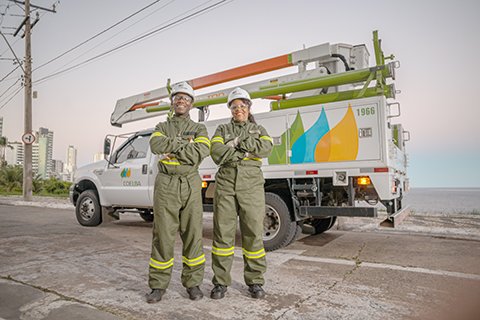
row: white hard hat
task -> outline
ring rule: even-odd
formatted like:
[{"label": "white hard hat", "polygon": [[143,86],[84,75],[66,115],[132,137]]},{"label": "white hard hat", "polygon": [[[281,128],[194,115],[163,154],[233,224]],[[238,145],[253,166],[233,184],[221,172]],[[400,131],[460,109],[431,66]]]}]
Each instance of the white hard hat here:
[{"label": "white hard hat", "polygon": [[175,94],[179,93],[183,93],[189,95],[192,99],[196,98],[194,96],[194,91],[192,87],[186,82],[178,82],[180,83],[173,84],[171,87],[172,91],[171,89],[170,97],[172,98]]},{"label": "white hard hat", "polygon": [[239,87],[238,87],[229,93],[228,98],[227,106],[230,106],[231,102],[236,99],[243,99],[247,100],[251,103],[252,102],[249,94],[247,91]]}]

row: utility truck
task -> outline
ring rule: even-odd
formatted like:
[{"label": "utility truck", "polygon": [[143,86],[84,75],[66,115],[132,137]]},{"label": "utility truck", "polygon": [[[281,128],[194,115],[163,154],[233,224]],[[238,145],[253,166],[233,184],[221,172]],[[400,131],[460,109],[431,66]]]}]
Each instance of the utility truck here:
[{"label": "utility truck", "polygon": [[[386,222],[392,224],[404,217],[406,211],[401,200],[408,189],[406,143],[410,134],[392,120],[400,115],[400,105],[394,101],[396,92],[393,81],[400,63],[384,55],[378,33],[373,31],[374,66],[369,66],[369,52],[365,44],[355,45],[326,43],[287,54],[190,80],[189,84],[196,90],[293,66],[296,72],[241,85],[255,99],[268,99],[271,111],[254,114],[257,122],[265,127],[274,142],[272,154],[263,160],[262,168],[265,178],[265,198],[264,241],[266,250],[280,249],[294,241],[299,232],[318,234],[329,230],[340,216],[377,217],[379,208],[384,207],[387,213]],[[149,149],[151,129],[122,136],[106,136],[104,148],[106,159],[78,169],[71,191],[71,199],[75,206],[77,219],[84,226],[97,226],[110,215],[118,217],[118,212],[137,211],[144,220],[152,221],[153,191],[158,159]],[[170,109],[169,93],[170,82],[164,87],[118,100],[110,119],[113,126],[121,126],[125,123],[167,114]],[[199,113],[199,121],[204,121],[211,138],[218,125],[230,119],[205,120],[209,108],[224,105],[233,86],[196,96],[194,104]],[[209,156],[200,166],[200,174],[203,180],[203,203],[205,211],[212,211],[217,167]],[[121,137],[125,139],[115,151],[111,151]]]}]

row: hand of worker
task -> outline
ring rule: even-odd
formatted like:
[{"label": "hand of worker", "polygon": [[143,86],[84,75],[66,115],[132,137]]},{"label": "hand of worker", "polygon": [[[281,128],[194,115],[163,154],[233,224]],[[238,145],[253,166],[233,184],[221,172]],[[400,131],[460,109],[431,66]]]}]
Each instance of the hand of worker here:
[{"label": "hand of worker", "polygon": [[164,154],[163,154],[159,156],[160,160],[165,160],[165,159],[169,160],[176,157],[175,156],[175,155],[171,153],[166,153]]},{"label": "hand of worker", "polygon": [[239,137],[235,137],[234,139],[229,141],[226,145],[230,147],[235,148],[237,147],[240,141],[240,138]]},{"label": "hand of worker", "polygon": [[258,158],[258,156],[254,154],[249,152],[245,152],[244,157],[247,158]]},{"label": "hand of worker", "polygon": [[190,143],[194,143],[194,136],[190,136],[192,135],[188,136],[183,137],[183,138],[182,142],[186,142],[187,144]]}]

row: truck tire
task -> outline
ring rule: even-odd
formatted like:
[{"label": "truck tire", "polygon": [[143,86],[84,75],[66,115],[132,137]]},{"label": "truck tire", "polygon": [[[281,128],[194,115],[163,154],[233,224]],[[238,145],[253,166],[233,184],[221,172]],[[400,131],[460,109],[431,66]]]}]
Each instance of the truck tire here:
[{"label": "truck tire", "polygon": [[144,221],[149,222],[153,222],[154,218],[154,216],[151,210],[140,210],[139,213],[140,216]]},{"label": "truck tire", "polygon": [[329,217],[321,219],[312,219],[311,223],[310,224],[314,227],[315,231],[314,235],[319,234],[320,234],[332,228],[336,221],[337,217],[333,216],[334,217]]},{"label": "truck tire", "polygon": [[266,251],[271,251],[279,249],[288,245],[293,241],[298,233],[297,223],[291,219],[288,207],[281,197],[273,193],[265,193],[265,208],[266,214],[264,220],[264,246]]},{"label": "truck tire", "polygon": [[82,226],[98,226],[102,221],[101,207],[98,198],[95,191],[91,190],[86,190],[81,193],[77,200],[75,211],[77,220]]}]

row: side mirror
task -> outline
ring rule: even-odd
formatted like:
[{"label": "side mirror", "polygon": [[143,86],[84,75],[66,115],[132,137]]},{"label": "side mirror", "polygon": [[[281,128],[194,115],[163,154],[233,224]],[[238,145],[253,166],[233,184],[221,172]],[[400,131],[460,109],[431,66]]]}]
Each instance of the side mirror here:
[{"label": "side mirror", "polygon": [[110,155],[111,147],[111,140],[109,138],[105,138],[104,142],[104,146],[103,150],[104,148],[103,154],[104,152],[105,157],[109,155]]}]

